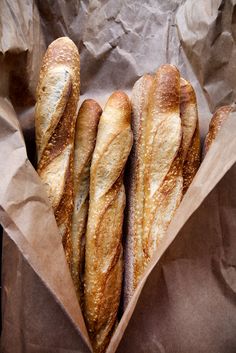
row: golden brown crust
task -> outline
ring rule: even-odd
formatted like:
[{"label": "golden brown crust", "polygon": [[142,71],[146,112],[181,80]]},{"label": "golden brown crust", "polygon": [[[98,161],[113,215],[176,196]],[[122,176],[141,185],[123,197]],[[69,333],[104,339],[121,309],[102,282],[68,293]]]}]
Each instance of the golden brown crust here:
[{"label": "golden brown crust", "polygon": [[73,75],[75,75],[76,80],[73,82],[73,86],[75,93],[79,92],[80,84],[80,59],[77,47],[68,37],[62,37],[53,41],[49,46],[44,56],[42,66],[40,72],[38,85],[37,92],[37,96],[41,85],[42,81],[50,69],[55,67],[55,65],[65,65]]},{"label": "golden brown crust", "polygon": [[[124,285],[125,291],[125,307],[134,291],[134,272],[133,249],[135,242],[140,242],[142,238],[143,210],[144,204],[144,162],[143,164],[145,153],[145,136],[148,107],[149,92],[153,82],[153,77],[150,75],[144,75],[135,83],[132,92],[131,100],[132,106],[132,129],[134,137],[133,145],[130,156],[129,171],[129,177],[127,191],[127,239],[125,247],[125,281]],[[139,263],[141,264],[143,260],[143,253],[141,250],[137,255]]]},{"label": "golden brown crust", "polygon": [[37,100],[35,117],[36,133],[36,141],[38,153],[38,172],[42,180],[46,187],[49,199],[52,204],[59,229],[62,236],[62,240],[68,263],[70,263],[71,255],[71,219],[73,208],[73,145],[77,106],[79,97],[80,81],[80,62],[78,50],[74,43],[68,37],[62,37],[51,43],[47,50],[42,63],[37,91]]},{"label": "golden brown crust", "polygon": [[[145,189],[145,200],[144,215],[142,248],[144,253],[144,267],[148,263],[154,252],[159,242],[164,235],[176,209],[178,206],[182,197],[182,167],[179,161],[180,157],[180,150],[182,134],[179,105],[180,99],[180,77],[177,68],[171,65],[163,65],[158,70],[154,78],[154,82],[150,93],[148,119],[145,140],[146,149],[145,168],[145,179],[144,183]],[[137,265],[136,276],[136,286],[138,282],[141,274]],[[162,199],[163,194],[166,201],[162,208],[158,200]]]},{"label": "golden brown crust", "polygon": [[186,158],[184,162],[183,169],[183,176],[184,180],[183,189],[183,194],[185,194],[193,180],[193,179],[197,172],[200,166],[201,160],[201,147],[200,138],[199,125],[198,123],[194,133],[191,144],[188,150]]},{"label": "golden brown crust", "polygon": [[229,115],[229,114],[232,110],[232,107],[230,106],[223,106],[216,110],[216,111],[213,115],[211,121],[210,120],[209,130],[205,139],[204,150],[205,155],[208,151],[212,143],[215,139],[219,131],[224,123],[227,119]]},{"label": "golden brown crust", "polygon": [[179,72],[176,67],[172,65],[167,64],[161,66],[157,71],[154,77],[154,84],[152,88],[152,92],[150,94],[150,114],[161,113],[166,113],[177,112],[179,105],[179,87],[180,83],[179,82],[180,78],[179,76]]},{"label": "golden brown crust", "polygon": [[194,90],[190,83],[182,78],[181,77],[180,84],[180,114],[182,123],[183,133],[182,143],[181,148],[182,148],[183,168],[183,176],[184,180],[183,193],[185,194],[193,179],[200,165],[200,138],[197,105],[196,98]]},{"label": "golden brown crust", "polygon": [[120,297],[122,278],[122,244],[121,240],[123,219],[123,213],[125,205],[125,194],[123,182],[123,170],[132,145],[132,134],[130,126],[130,105],[129,100],[125,93],[121,92],[115,92],[108,100],[100,119],[95,150],[93,155],[90,176],[90,198],[88,219],[86,235],[85,256],[85,317],[92,343],[95,352],[103,352],[109,342],[110,337],[115,324]]},{"label": "golden brown crust", "polygon": [[[169,224],[182,197],[183,178],[182,174],[183,170],[180,150],[182,134],[179,105],[180,101],[180,78],[178,70],[173,65],[162,65],[152,79],[142,78],[143,84],[136,83],[132,94],[133,124],[134,130],[136,154],[132,154],[132,158],[135,158],[137,162],[131,161],[130,177],[131,185],[131,190],[137,190],[138,186],[144,185],[139,189],[139,193],[131,193],[130,208],[128,212],[128,227],[126,265],[128,261],[133,267],[132,271],[126,271],[125,286],[125,300],[127,304],[142,275],[145,268],[157,247],[160,240],[164,235]],[[145,125],[140,117],[145,115]],[[136,145],[141,140],[141,147]],[[137,226],[135,230],[134,221]],[[140,222],[135,221],[140,218]]]},{"label": "golden brown crust", "polygon": [[75,135],[74,166],[74,208],[72,220],[72,248],[71,271],[74,284],[81,307],[83,307],[83,287],[84,255],[84,245],[89,203],[89,191],[90,169],[92,156],[95,146],[98,123],[102,110],[98,103],[91,99],[87,99],[82,104],[79,111],[76,124]]}]

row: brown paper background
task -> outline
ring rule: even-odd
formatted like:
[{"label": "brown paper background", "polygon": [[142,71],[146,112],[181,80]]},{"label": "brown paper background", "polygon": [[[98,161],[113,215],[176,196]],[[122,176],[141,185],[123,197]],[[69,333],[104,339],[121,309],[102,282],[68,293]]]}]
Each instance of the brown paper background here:
[{"label": "brown paper background", "polygon": [[[14,353],[17,352],[28,352],[47,353],[51,352],[66,353],[89,352],[79,335],[73,324],[69,321],[67,317],[52,295],[29,265],[10,238],[5,233],[3,243],[3,271],[2,275],[3,287],[3,314],[4,322],[2,351]],[[51,327],[51,330],[45,329],[45,327]]]},{"label": "brown paper background", "polygon": [[[136,0],[79,1],[75,2],[57,1],[26,1],[0,0],[0,96],[8,97],[18,115],[25,136],[29,158],[34,164],[34,134],[33,109],[36,84],[42,56],[47,45],[59,36],[67,35],[77,44],[81,55],[81,101],[87,97],[95,97],[102,105],[113,90],[122,89],[129,93],[136,79],[146,72],[154,72],[159,65],[168,62],[178,66],[183,76],[191,81],[197,94],[202,139],[207,130],[211,112],[220,105],[233,103],[236,95],[236,51],[235,41],[236,5],[234,0],[173,0],[169,1],[151,0],[143,2]],[[183,353],[187,352],[232,353],[236,351],[235,332],[236,320],[235,227],[235,189],[234,185],[236,154],[235,132],[236,128],[234,115],[219,137],[219,143],[208,155],[169,229],[168,234],[122,319],[107,352],[133,352]],[[0,219],[9,237],[4,237],[3,285],[3,316],[2,349],[3,353],[70,352],[89,352],[84,343],[87,337],[60,242],[54,218],[37,175],[27,160],[22,137],[13,112],[6,101],[0,100],[0,167],[2,171],[0,187]],[[148,274],[167,247],[165,254],[149,275]],[[178,233],[172,245],[168,247]]]}]

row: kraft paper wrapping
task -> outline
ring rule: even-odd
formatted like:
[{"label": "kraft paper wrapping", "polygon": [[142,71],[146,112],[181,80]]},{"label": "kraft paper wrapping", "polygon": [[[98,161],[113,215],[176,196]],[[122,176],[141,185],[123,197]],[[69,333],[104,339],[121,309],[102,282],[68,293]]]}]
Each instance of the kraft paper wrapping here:
[{"label": "kraft paper wrapping", "polygon": [[[236,96],[236,26],[236,5],[234,0],[188,0],[154,1],[122,0],[68,2],[62,1],[25,1],[1,0],[0,22],[1,26],[0,49],[0,95],[5,98],[0,99],[0,219],[4,229],[2,283],[2,326],[1,344],[3,353],[85,353],[90,351],[88,337],[67,266],[54,217],[42,185],[35,171],[34,116],[35,90],[42,57],[48,44],[59,36],[67,35],[77,44],[81,57],[81,103],[85,97],[93,97],[103,105],[110,93],[117,89],[123,89],[129,94],[134,82],[145,72],[153,73],[159,65],[167,62],[177,65],[182,76],[190,80],[196,90],[202,140],[206,133],[212,112],[219,106],[232,103]],[[180,206],[164,240],[154,257],[119,324],[106,352],[185,353],[232,353],[236,351],[236,243],[235,239],[236,225],[236,113],[232,113],[213,146],[207,155],[195,179]],[[27,157],[24,141],[17,118],[18,117],[23,131],[30,163]]]}]

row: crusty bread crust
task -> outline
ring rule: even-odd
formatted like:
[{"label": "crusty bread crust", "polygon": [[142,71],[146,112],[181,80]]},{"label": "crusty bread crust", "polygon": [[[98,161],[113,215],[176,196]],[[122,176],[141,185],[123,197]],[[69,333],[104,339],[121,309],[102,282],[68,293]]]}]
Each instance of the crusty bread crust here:
[{"label": "crusty bread crust", "polygon": [[[134,85],[131,97],[132,113],[132,117],[131,121],[134,138],[133,144],[129,160],[128,171],[127,202],[127,220],[125,233],[129,233],[125,240],[125,258],[124,295],[124,306],[126,306],[134,290],[134,260],[133,255],[134,239],[142,241],[142,232],[144,205],[144,176],[145,166],[143,162],[145,155],[145,136],[148,108],[149,93],[153,82],[153,77],[150,75],[143,75]],[[139,262],[142,263],[143,257],[143,252],[141,251],[135,255],[139,258]]]},{"label": "crusty bread crust", "polygon": [[46,187],[47,193],[53,207],[55,216],[62,238],[67,260],[70,266],[71,253],[72,249],[71,244],[71,221],[73,209],[73,168],[74,136],[77,106],[79,97],[80,83],[80,60],[77,48],[73,42],[67,37],[62,37],[51,43],[47,50],[42,63],[37,91],[37,100],[35,116],[36,136],[36,140],[38,155],[38,173]]},{"label": "crusty bread crust", "polygon": [[99,120],[102,110],[98,103],[91,99],[87,99],[82,104],[79,111],[76,124],[75,135],[74,164],[74,208],[72,222],[72,248],[71,271],[74,284],[81,307],[83,307],[83,281],[84,259],[84,246],[88,212],[89,202],[90,169],[92,156],[95,146],[97,131]]},{"label": "crusty bread crust", "polygon": [[122,249],[122,233],[123,215],[125,204],[125,194],[123,182],[123,170],[132,145],[132,135],[130,123],[130,119],[131,109],[129,100],[126,94],[122,92],[114,92],[108,100],[100,119],[95,149],[93,154],[90,175],[90,199],[85,248],[85,291],[84,295],[85,301],[85,317],[92,343],[95,352],[104,352],[110,338],[117,319],[117,312],[120,300],[122,277],[123,260]]},{"label": "crusty bread crust", "polygon": [[[126,305],[131,297],[147,264],[152,256],[165,232],[182,198],[183,192],[183,167],[181,149],[182,131],[180,115],[180,78],[178,70],[173,65],[163,65],[157,71],[153,78],[144,77],[135,84],[132,94],[132,124],[134,131],[134,151],[131,157],[135,161],[131,161],[130,180],[131,190],[137,190],[138,185],[144,185],[140,193],[131,193],[130,206],[128,210],[128,218],[126,254],[126,268],[128,263],[131,269],[126,270],[125,277],[124,299]],[[143,146],[139,147],[139,141],[142,141]],[[140,119],[145,116],[145,123]],[[138,171],[141,165],[141,173]],[[148,81],[147,86],[143,84]],[[141,125],[145,126],[144,130]]]},{"label": "crusty bread crust", "polygon": [[[145,171],[145,202],[142,246],[145,256],[145,266],[149,261],[157,247],[158,243],[164,235],[177,207],[182,197],[182,187],[183,181],[180,149],[182,136],[182,132],[179,103],[180,95],[180,77],[177,68],[171,65],[163,65],[157,70],[150,94],[149,103],[149,109],[145,142],[146,146]],[[136,286],[141,275],[138,267]]]},{"label": "crusty bread crust", "polygon": [[195,93],[193,88],[189,82],[182,78],[181,77],[180,84],[180,113],[182,124],[183,133],[182,144],[183,171],[183,193],[185,194],[193,179],[200,165],[200,137],[197,105]]},{"label": "crusty bread crust", "polygon": [[215,139],[219,131],[224,123],[227,119],[229,115],[229,114],[232,110],[232,107],[230,106],[223,106],[219,108],[218,108],[214,114],[213,115],[209,125],[209,130],[205,139],[204,150],[205,155],[208,151],[211,145]]}]

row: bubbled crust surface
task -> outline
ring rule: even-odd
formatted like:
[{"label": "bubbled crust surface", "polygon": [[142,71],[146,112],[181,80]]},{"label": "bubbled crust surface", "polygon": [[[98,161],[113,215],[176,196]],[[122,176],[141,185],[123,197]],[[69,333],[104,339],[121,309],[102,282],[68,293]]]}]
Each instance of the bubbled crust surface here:
[{"label": "bubbled crust surface", "polygon": [[182,145],[183,171],[183,193],[185,193],[190,185],[200,165],[200,153],[201,155],[200,146],[200,137],[198,117],[197,105],[195,93],[193,88],[189,82],[182,78],[181,77],[180,84],[180,112],[182,124],[183,132]]},{"label": "bubbled crust surface", "polygon": [[80,108],[76,124],[75,137],[74,164],[74,208],[72,222],[72,255],[71,264],[72,276],[77,294],[81,307],[83,307],[83,288],[84,252],[84,245],[89,203],[89,193],[90,169],[92,156],[95,146],[98,123],[102,110],[98,103],[92,99],[88,99],[83,102]]},{"label": "bubbled crust surface", "polygon": [[103,352],[108,344],[116,322],[118,306],[119,307],[122,279],[122,269],[123,265],[122,254],[122,243],[121,238],[122,234],[123,214],[125,203],[125,194],[123,182],[123,170],[132,145],[132,134],[130,124],[130,115],[131,111],[129,99],[124,92],[116,92],[112,94],[107,103],[100,119],[96,144],[92,160],[90,175],[90,198],[88,219],[86,235],[85,256],[85,291],[84,295],[85,303],[84,309],[85,317],[92,343],[95,352]]},{"label": "bubbled crust surface", "polygon": [[232,107],[230,106],[223,106],[216,110],[216,111],[213,115],[211,121],[210,120],[209,130],[205,139],[204,150],[205,155],[208,151],[211,145],[215,139],[219,131],[224,123],[227,119],[229,115],[229,114],[232,110]]},{"label": "bubbled crust surface", "polygon": [[[35,119],[36,129],[36,138],[37,150],[40,151],[37,170],[42,180],[46,187],[49,199],[54,209],[55,216],[61,235],[68,263],[70,264],[71,254],[71,220],[73,208],[73,165],[74,135],[77,105],[78,104],[80,85],[80,60],[77,48],[73,42],[67,37],[62,37],[51,43],[47,50],[42,63],[37,91],[37,99]],[[61,81],[53,82],[53,71],[61,73]],[[47,108],[45,104],[55,106],[55,110],[47,112]],[[57,95],[53,85],[59,85]],[[44,135],[45,125],[48,132]]]}]

